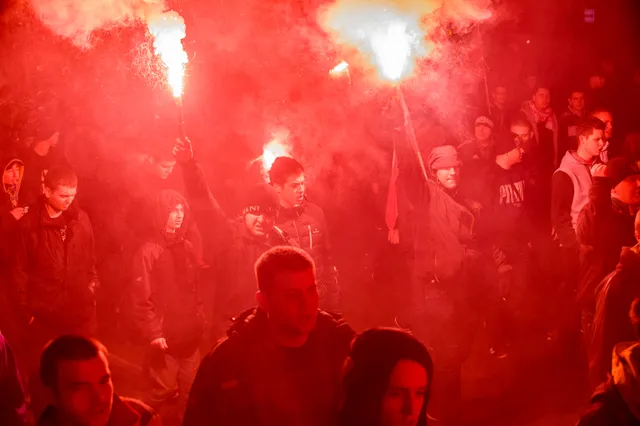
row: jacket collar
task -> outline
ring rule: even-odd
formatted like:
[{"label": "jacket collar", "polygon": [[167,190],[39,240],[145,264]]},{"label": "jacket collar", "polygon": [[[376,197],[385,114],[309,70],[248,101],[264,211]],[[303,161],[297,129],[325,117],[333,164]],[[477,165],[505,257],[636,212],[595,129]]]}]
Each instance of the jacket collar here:
[{"label": "jacket collar", "polygon": [[[123,400],[118,396],[114,394],[111,415],[109,419],[108,426],[135,426],[139,424],[141,416]],[[50,405],[45,409],[38,422],[38,426],[66,426],[71,424],[63,419],[59,410],[57,407]]]}]

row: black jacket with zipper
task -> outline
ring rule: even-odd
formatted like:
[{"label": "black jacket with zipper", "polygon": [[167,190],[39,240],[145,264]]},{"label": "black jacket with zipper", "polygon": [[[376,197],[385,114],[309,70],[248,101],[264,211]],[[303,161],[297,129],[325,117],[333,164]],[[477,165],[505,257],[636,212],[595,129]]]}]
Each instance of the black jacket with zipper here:
[{"label": "black jacket with zipper", "polygon": [[57,219],[52,220],[46,212],[44,198],[41,198],[20,221],[20,234],[16,244],[16,254],[13,266],[13,288],[16,292],[18,304],[25,316],[32,316],[53,327],[59,326],[64,328],[82,325],[94,315],[95,302],[93,288],[98,282],[92,226],[88,216],[74,204]]},{"label": "black jacket with zipper", "polygon": [[303,249],[313,258],[316,268],[316,274],[321,308],[331,311],[340,311],[340,290],[337,279],[337,272],[332,260],[330,242],[324,212],[320,207],[312,203],[306,201],[298,207],[286,209],[282,208],[276,222],[275,226],[289,244]]}]

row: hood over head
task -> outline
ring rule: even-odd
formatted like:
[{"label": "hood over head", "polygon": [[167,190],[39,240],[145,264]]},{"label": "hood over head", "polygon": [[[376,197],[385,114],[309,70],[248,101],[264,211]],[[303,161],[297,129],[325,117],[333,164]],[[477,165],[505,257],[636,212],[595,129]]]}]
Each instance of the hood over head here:
[{"label": "hood over head", "polygon": [[[8,151],[0,154],[0,164],[2,165],[3,177],[2,183],[4,191],[9,197],[14,208],[18,206],[18,197],[24,173],[24,164],[13,151]],[[6,184],[4,181],[4,173],[16,164],[18,165],[19,171],[19,176],[18,181],[14,184]]]},{"label": "hood over head", "polygon": [[[158,193],[156,200],[156,209],[154,217],[154,228],[165,240],[171,235],[175,235],[175,239],[180,239],[185,236],[190,216],[189,207],[185,197],[175,190],[163,190]],[[184,209],[184,218],[181,227],[177,229],[175,234],[167,234],[166,227],[169,215],[177,205],[182,205]]]}]

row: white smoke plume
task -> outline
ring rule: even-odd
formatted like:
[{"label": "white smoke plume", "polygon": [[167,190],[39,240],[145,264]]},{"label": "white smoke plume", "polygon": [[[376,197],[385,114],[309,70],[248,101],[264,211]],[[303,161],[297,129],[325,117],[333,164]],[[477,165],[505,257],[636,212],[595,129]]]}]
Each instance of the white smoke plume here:
[{"label": "white smoke plume", "polygon": [[160,13],[164,10],[163,0],[29,0],[34,12],[44,25],[61,37],[69,40],[78,47],[85,50],[91,48],[93,44],[93,35],[96,30],[108,30],[120,26],[129,25],[138,20],[146,20],[148,16]]}]

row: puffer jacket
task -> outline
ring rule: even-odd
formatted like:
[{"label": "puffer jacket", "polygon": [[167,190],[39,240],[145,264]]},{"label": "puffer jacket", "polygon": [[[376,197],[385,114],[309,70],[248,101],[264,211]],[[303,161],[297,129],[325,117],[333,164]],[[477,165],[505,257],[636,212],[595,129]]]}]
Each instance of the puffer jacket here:
[{"label": "puffer jacket", "polygon": [[26,319],[32,316],[53,327],[73,327],[83,324],[94,315],[95,305],[94,288],[98,282],[92,226],[88,216],[75,203],[56,220],[52,220],[46,212],[44,197],[20,220],[20,235],[15,245],[16,253],[12,270],[13,288],[17,293],[18,303]]},{"label": "puffer jacket", "polygon": [[337,271],[332,261],[330,240],[323,210],[315,204],[305,201],[302,205],[288,209],[282,209],[277,219],[275,228],[283,235],[288,244],[304,249],[313,259],[316,267],[316,274],[321,308],[333,311],[340,311],[341,296],[338,281]]},{"label": "puffer jacket", "polygon": [[192,387],[183,424],[187,426],[292,426],[296,425],[319,426],[330,426],[338,424],[338,416],[341,375],[354,333],[346,323],[333,315],[319,311],[316,325],[303,346],[298,348],[284,348],[277,345],[270,337],[268,315],[258,307],[241,314],[228,332],[228,337],[212,350],[203,360]]}]

